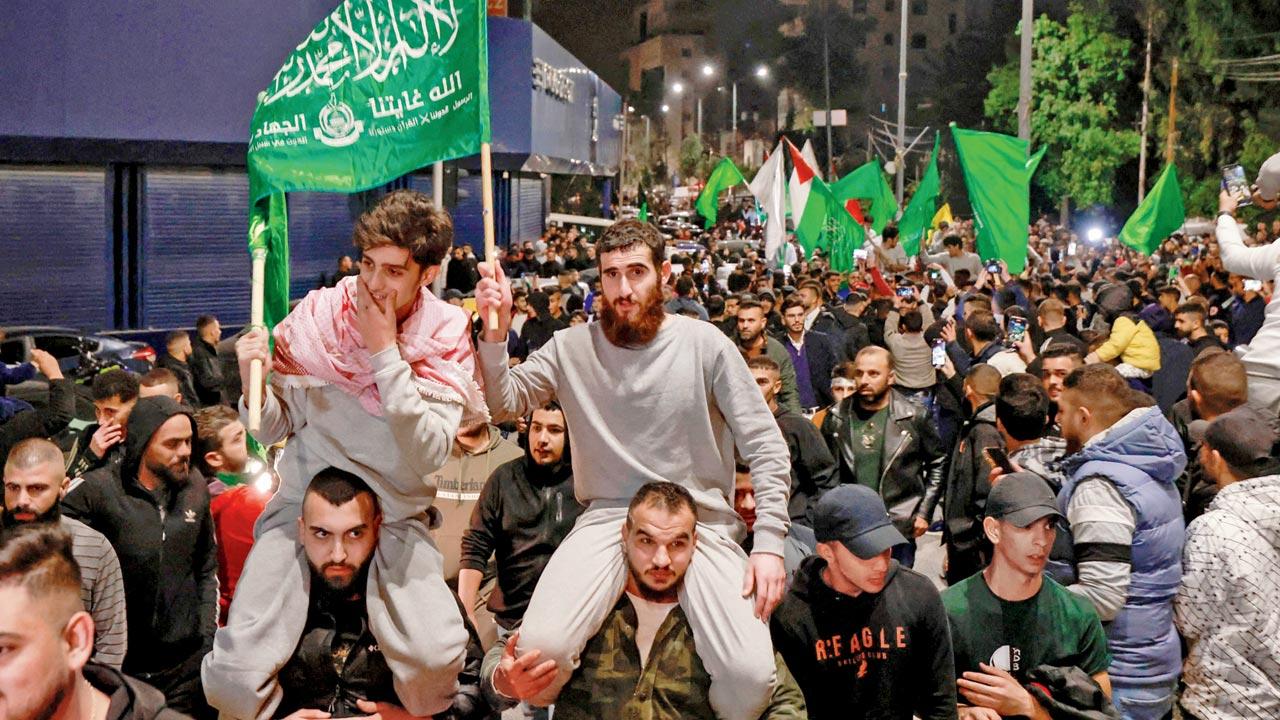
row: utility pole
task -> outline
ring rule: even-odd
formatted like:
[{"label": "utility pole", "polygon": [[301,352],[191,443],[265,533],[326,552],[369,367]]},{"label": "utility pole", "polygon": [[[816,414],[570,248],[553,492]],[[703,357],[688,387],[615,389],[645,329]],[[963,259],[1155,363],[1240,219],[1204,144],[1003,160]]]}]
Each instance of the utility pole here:
[{"label": "utility pole", "polygon": [[1147,8],[1148,12],[1146,29],[1145,60],[1140,130],[1140,152],[1138,174],[1138,203],[1142,202],[1145,196],[1146,171],[1149,116],[1149,101],[1151,78],[1153,9],[1149,2]]},{"label": "utility pole", "polygon": [[1166,144],[1165,165],[1173,164],[1176,130],[1176,95],[1177,91],[1179,58],[1174,57],[1172,65],[1167,140]]},{"label": "utility pole", "polygon": [[907,58],[908,0],[900,0],[901,11],[900,26],[900,51],[899,58],[900,66],[898,80],[898,103],[897,116],[898,126],[896,155],[895,159],[896,179],[896,197],[898,204],[902,205],[905,187],[905,153],[906,147],[905,138],[906,90],[908,73]]},{"label": "utility pole", "polygon": [[827,153],[827,180],[831,181],[834,176],[834,152],[832,136],[832,117],[830,78],[829,38],[829,0],[823,0],[823,44],[825,101],[826,113],[825,117]]},{"label": "utility pole", "polygon": [[[1032,48],[1034,17],[1033,0],[1023,0],[1022,9],[1020,59],[1020,83],[1018,107],[1018,138],[1029,141],[1031,133],[1030,118],[1030,107],[1032,87]],[[1030,146],[1028,142],[1027,152],[1030,153]]]}]

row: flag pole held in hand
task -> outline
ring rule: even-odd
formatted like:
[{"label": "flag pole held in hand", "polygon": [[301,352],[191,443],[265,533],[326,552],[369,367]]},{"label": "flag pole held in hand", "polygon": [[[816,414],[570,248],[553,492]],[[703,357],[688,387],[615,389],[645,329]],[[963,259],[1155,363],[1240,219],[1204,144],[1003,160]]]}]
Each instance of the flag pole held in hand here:
[{"label": "flag pole held in hand", "polygon": [[[495,244],[494,209],[492,182],[492,169],[491,146],[490,142],[483,142],[480,149],[481,161],[482,187],[483,224],[484,234],[484,252],[486,261],[490,263],[492,277],[497,278],[497,262]],[[486,328],[497,328],[499,322],[497,308],[491,306],[485,320]]]}]

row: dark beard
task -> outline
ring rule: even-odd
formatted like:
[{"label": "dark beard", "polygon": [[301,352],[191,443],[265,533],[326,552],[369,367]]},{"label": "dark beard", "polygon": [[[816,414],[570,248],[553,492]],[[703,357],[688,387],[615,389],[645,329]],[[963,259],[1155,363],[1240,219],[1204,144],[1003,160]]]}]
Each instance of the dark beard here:
[{"label": "dark beard", "polygon": [[15,518],[15,513],[23,509],[19,508],[11,509],[6,508],[0,515],[0,527],[15,527],[20,524],[49,523],[56,523],[61,519],[60,505],[56,501],[49,510],[43,513],[37,514],[33,520],[22,521]]},{"label": "dark beard", "polygon": [[613,307],[607,297],[602,297],[602,305],[599,320],[603,332],[610,343],[622,348],[637,348],[648,344],[655,338],[666,316],[661,289],[657,284],[653,289],[641,302],[637,316],[632,320],[623,319]]},{"label": "dark beard", "polygon": [[[336,586],[323,574],[324,567],[317,567],[308,560],[308,564],[312,574],[312,588],[319,591],[331,599],[340,600],[347,600],[357,596],[362,596],[366,588],[368,571],[371,562],[366,562],[364,566],[356,569],[349,582],[340,586]],[[343,564],[348,567],[352,566]]]},{"label": "dark beard", "polygon": [[164,465],[148,465],[146,468],[163,481],[166,486],[182,486],[186,484],[190,475],[190,463],[187,463],[184,470],[179,474],[168,466]]}]

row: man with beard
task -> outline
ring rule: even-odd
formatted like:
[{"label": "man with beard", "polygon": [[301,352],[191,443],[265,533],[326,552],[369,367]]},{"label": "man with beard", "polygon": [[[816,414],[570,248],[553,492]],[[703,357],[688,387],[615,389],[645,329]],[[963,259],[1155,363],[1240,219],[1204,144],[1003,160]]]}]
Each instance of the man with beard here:
[{"label": "man with beard", "polygon": [[[295,720],[365,716],[406,720],[384,653],[370,628],[366,597],[367,577],[379,536],[382,517],[376,496],[365,482],[350,472],[328,467],[313,478],[305,493],[301,515],[297,521],[299,541],[310,572],[310,601],[300,642],[276,676],[283,695],[274,716]],[[487,717],[490,709],[479,692],[478,673],[483,653],[473,629],[469,627],[468,663],[459,676],[460,686],[448,711],[434,716],[442,720],[472,720]]]},{"label": "man with beard", "polygon": [[504,463],[495,470],[484,485],[472,515],[470,527],[463,534],[458,586],[459,595],[470,615],[475,606],[483,575],[491,556],[495,556],[500,594],[489,599],[500,628],[508,632],[519,624],[538,578],[554,550],[569,532],[583,509],[574,496],[570,449],[564,414],[557,402],[553,401],[531,414],[524,456]]},{"label": "man with beard", "polygon": [[34,523],[0,532],[0,646],[3,650],[0,666],[0,715],[7,720],[183,720],[187,717],[167,708],[164,696],[154,688],[123,675],[120,671],[91,659],[95,634],[93,619],[80,603],[81,575],[73,554],[71,537],[54,525]]},{"label": "man with beard", "polygon": [[1067,519],[1072,542],[1070,559],[1050,558],[1049,574],[1068,588],[1089,600],[1106,626],[1113,661],[1110,670],[1114,704],[1126,720],[1160,720],[1171,711],[1182,662],[1180,642],[1173,621],[1173,601],[1181,576],[1181,558],[1185,532],[1181,502],[1175,482],[1187,462],[1179,436],[1147,395],[1131,391],[1126,379],[1112,366],[1096,362],[1077,369],[1068,376],[1059,403],[1059,419],[1068,454],[1061,463],[1067,478],[1058,494],[1058,505]]},{"label": "man with beard", "polygon": [[1084,365],[1084,356],[1076,347],[1066,344],[1054,344],[1045,349],[1040,357],[1040,378],[1049,402],[1049,425],[1045,435],[1051,437],[1061,437],[1061,431],[1057,423],[1058,403],[1065,387],[1065,379],[1076,369]]},{"label": "man with beard", "polygon": [[[715,681],[709,692],[711,706],[726,720],[756,720],[768,704],[777,672],[764,619],[780,599],[784,587],[783,542],[787,529],[788,450],[777,426],[735,345],[709,324],[663,311],[661,287],[670,273],[662,238],[651,225],[623,220],[604,232],[598,244],[603,293],[600,321],[564,330],[521,365],[508,369],[504,339],[510,316],[510,287],[499,271],[495,278],[487,266],[476,296],[480,313],[497,312],[498,324],[486,333],[479,349],[488,403],[497,420],[522,416],[556,396],[562,404],[575,449],[573,464],[576,494],[589,507],[547,565],[526,611],[519,646],[520,655],[535,649],[556,664],[556,679],[534,704],[549,705],[574,670],[578,654],[603,623],[621,595],[626,577],[624,555],[616,540],[626,516],[626,505],[644,483],[675,478],[695,496],[699,513],[697,560],[679,592],[703,663]],[[731,505],[735,447],[750,467],[758,505],[753,552],[748,559],[737,543],[743,524]]]},{"label": "man with beard", "polygon": [[908,538],[908,542],[894,546],[894,558],[907,568],[914,564],[915,539],[926,532],[940,497],[945,457],[945,452],[928,411],[893,387],[892,358],[886,349],[874,346],[865,348],[856,356],[854,377],[858,390],[832,409],[824,422],[823,434],[836,460],[841,483],[867,485],[883,498],[897,530]]},{"label": "man with beard", "polygon": [[117,554],[123,574],[128,626],[128,648],[122,668],[125,673],[160,688],[173,708],[197,717],[212,717],[205,703],[200,678],[200,660],[210,647],[217,620],[217,555],[206,484],[199,472],[190,468],[192,441],[196,430],[190,409],[162,396],[139,399],[129,416],[121,462],[93,471],[63,499],[63,512],[105,535]]},{"label": "man with beard", "polygon": [[1179,338],[1184,339],[1196,357],[1211,349],[1225,349],[1221,342],[1205,328],[1206,311],[1202,305],[1198,303],[1187,302],[1177,306],[1175,313],[1175,330]]},{"label": "man with beard", "polygon": [[[495,613],[499,637],[504,637],[519,625],[538,580],[556,547],[563,541],[584,509],[575,499],[567,429],[563,412],[555,401],[533,412],[530,418],[524,456],[501,464],[486,481],[471,516],[470,526],[462,536],[458,594],[474,625],[483,578],[491,556],[496,556],[497,590],[488,597],[488,608]],[[526,717],[547,717],[546,709],[525,708]]]},{"label": "man with beard", "polygon": [[[715,716],[708,698],[711,679],[697,655],[689,620],[680,602],[680,590],[702,537],[697,528],[697,506],[688,490],[672,482],[653,482],[640,487],[629,506],[621,537],[627,572],[625,591],[583,652],[582,662],[556,703],[554,717],[564,720],[598,720],[618,718],[693,718],[709,720]],[[517,659],[514,645],[518,634],[490,649],[481,675],[498,696],[521,700],[534,697],[555,678],[553,662],[540,662],[536,650]],[[805,716],[801,694],[780,656],[775,655],[778,682],[760,720],[797,720]]]},{"label": "man with beard", "polygon": [[59,501],[70,483],[63,470],[63,456],[55,444],[43,438],[31,438],[18,443],[9,454],[4,467],[4,506],[2,527],[7,529],[27,524],[62,528],[71,540],[71,550],[81,571],[80,596],[84,606],[93,618],[93,660],[116,669],[120,667],[125,655],[127,626],[124,590],[118,559],[106,537],[79,521],[61,515]]},{"label": "man with beard", "polygon": [[797,374],[789,353],[781,343],[766,332],[768,321],[763,305],[755,296],[744,295],[740,300],[737,318],[737,346],[744,359],[748,361],[756,357],[765,356],[778,364],[782,386],[778,396],[778,403],[789,412],[799,414],[801,410],[797,385]]}]

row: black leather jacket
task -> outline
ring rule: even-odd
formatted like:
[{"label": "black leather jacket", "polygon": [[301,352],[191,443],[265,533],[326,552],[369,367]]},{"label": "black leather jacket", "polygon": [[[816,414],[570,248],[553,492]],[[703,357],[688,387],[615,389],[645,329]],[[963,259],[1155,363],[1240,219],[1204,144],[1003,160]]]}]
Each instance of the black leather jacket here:
[{"label": "black leather jacket", "polygon": [[[897,390],[890,389],[889,424],[885,431],[881,463],[880,494],[895,525],[908,538],[913,537],[913,522],[916,515],[930,520],[940,499],[945,459],[945,451],[931,419],[923,407],[913,403]],[[839,467],[839,476],[842,483],[856,483],[854,446],[850,431],[851,405],[858,397],[853,395],[833,407],[824,420],[823,434]]]},{"label": "black leather jacket", "polygon": [[[313,591],[304,633],[293,655],[277,675],[284,694],[275,716],[281,719],[300,709],[314,709],[328,712],[335,718],[365,716],[356,705],[357,700],[400,704],[394,689],[392,674],[369,627],[365,599],[359,594],[344,598],[320,588],[320,581],[313,578]],[[464,615],[469,638],[465,664],[458,678],[458,689],[451,709],[434,717],[438,720],[481,720],[492,716],[492,710],[480,691],[479,672],[484,653],[478,635]],[[363,573],[355,582],[362,588],[365,583]]]}]

